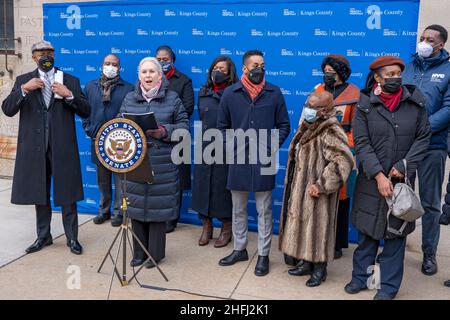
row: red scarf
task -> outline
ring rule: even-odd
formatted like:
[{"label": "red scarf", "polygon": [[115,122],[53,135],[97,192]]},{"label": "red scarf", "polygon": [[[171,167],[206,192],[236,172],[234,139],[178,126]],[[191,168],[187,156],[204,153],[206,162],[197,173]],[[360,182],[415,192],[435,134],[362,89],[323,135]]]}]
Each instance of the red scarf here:
[{"label": "red scarf", "polygon": [[243,74],[240,80],[246,89],[250,96],[253,101],[259,94],[262,90],[265,84],[265,79],[259,84],[255,84],[250,81],[247,76]]},{"label": "red scarf", "polygon": [[217,92],[226,88],[227,84],[226,81],[225,83],[219,84],[217,84],[213,83],[213,91],[217,93]]},{"label": "red scarf", "polygon": [[[381,92],[380,96],[379,96],[382,101],[389,110],[391,112],[395,111],[394,110],[398,105],[400,103],[403,91],[403,89],[401,86],[400,90],[395,93],[391,94],[386,94],[388,93]],[[374,89],[378,88],[378,83],[376,83]]]},{"label": "red scarf", "polygon": [[167,80],[169,80],[173,75],[175,71],[175,68],[174,67],[170,69],[165,75]]}]

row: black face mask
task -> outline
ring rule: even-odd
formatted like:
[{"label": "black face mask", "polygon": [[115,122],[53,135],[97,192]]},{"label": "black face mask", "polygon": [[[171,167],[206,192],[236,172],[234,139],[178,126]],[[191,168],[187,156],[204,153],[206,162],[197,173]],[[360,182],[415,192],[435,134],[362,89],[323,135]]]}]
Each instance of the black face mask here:
[{"label": "black face mask", "polygon": [[219,85],[225,83],[228,79],[229,78],[228,75],[220,71],[212,71],[211,75],[211,79],[215,85],[216,84]]},{"label": "black face mask", "polygon": [[43,56],[38,60],[38,64],[40,69],[45,72],[47,72],[53,69],[54,65],[54,58],[51,56],[50,56],[46,55],[48,56]]},{"label": "black face mask", "polygon": [[258,67],[251,70],[250,71],[247,76],[250,81],[255,84],[259,84],[263,81],[264,77],[265,70],[263,68],[259,67]]},{"label": "black face mask", "polygon": [[335,73],[327,72],[323,74],[325,75],[324,76],[323,79],[326,86],[330,87],[334,87],[335,83],[336,83],[335,75],[336,75]]},{"label": "black face mask", "polygon": [[382,87],[383,91],[390,94],[398,92],[400,88],[402,85],[402,78],[400,77],[396,77],[398,78],[385,78],[385,83]]}]

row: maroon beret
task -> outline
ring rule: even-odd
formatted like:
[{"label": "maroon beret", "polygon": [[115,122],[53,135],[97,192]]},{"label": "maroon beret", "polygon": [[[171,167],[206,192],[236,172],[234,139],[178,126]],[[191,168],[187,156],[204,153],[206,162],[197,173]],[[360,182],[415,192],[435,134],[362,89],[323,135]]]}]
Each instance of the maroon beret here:
[{"label": "maroon beret", "polygon": [[403,71],[405,67],[405,64],[401,58],[393,56],[386,55],[377,58],[369,65],[370,70],[376,70],[383,67],[387,66],[396,65],[396,64],[400,66],[401,70]]}]

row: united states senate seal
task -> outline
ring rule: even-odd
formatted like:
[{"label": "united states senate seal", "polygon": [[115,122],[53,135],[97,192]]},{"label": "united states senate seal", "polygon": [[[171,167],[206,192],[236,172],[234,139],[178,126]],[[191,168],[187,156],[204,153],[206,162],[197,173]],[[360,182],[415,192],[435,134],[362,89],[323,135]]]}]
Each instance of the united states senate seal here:
[{"label": "united states senate seal", "polygon": [[128,119],[120,118],[116,118],[107,122],[102,126],[97,134],[95,142],[95,152],[101,164],[113,172],[122,173],[130,172],[138,167],[144,159],[147,151],[147,143],[145,134],[139,126],[134,122]]}]

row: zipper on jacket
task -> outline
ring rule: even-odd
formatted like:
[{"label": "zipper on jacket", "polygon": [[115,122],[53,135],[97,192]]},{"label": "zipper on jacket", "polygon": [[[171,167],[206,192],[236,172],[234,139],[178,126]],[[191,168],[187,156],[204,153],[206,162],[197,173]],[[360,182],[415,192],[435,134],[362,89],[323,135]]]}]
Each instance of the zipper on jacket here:
[{"label": "zipper on jacket", "polygon": [[[394,158],[397,153],[398,146],[397,135],[397,129],[396,129],[398,125],[397,124],[394,120],[395,119],[394,114],[394,112],[392,112],[391,117],[392,117],[394,132],[395,145],[394,154]],[[391,170],[394,164],[395,164],[395,160],[393,158],[393,163],[392,163],[391,168]]]}]

